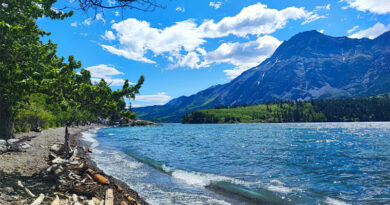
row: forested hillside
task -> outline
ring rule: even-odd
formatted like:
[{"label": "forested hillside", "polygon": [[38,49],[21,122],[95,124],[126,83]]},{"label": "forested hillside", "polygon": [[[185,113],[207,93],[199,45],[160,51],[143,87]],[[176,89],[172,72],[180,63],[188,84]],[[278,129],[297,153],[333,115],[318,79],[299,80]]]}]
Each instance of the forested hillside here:
[{"label": "forested hillside", "polygon": [[182,117],[182,123],[238,123],[267,122],[335,122],[358,121],[390,121],[390,95],[381,95],[374,97],[339,99],[329,99],[305,101],[289,101],[269,103],[259,105],[243,106],[233,106],[229,107],[225,106],[216,107],[212,109],[208,109],[195,111]]}]

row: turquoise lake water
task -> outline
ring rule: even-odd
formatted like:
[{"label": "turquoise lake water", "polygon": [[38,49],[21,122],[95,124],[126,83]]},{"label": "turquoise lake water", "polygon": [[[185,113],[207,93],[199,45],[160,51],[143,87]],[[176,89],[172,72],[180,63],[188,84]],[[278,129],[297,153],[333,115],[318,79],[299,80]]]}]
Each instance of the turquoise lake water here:
[{"label": "turquoise lake water", "polygon": [[84,140],[90,142],[94,148],[92,155],[98,166],[107,173],[126,182],[151,204],[390,204],[390,122],[368,122],[366,123],[292,123],[270,124],[209,124],[197,125],[167,124],[157,127],[131,127],[98,129],[85,132],[83,136]]}]

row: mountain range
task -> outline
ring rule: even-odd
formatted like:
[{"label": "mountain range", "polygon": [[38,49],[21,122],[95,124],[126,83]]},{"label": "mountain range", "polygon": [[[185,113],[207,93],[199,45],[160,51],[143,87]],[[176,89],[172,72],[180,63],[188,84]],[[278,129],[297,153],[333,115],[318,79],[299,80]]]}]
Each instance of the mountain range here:
[{"label": "mountain range", "polygon": [[190,96],[181,96],[170,101],[164,105],[143,107],[132,109],[140,119],[153,120],[159,119],[163,122],[180,122],[181,116],[192,111],[222,105],[248,105],[283,100],[305,100],[327,98],[336,98],[374,96],[379,94],[390,93],[390,30],[374,39],[363,38],[359,39],[353,39],[346,37],[332,37],[316,31],[307,31],[295,35],[287,41],[283,42],[275,51],[272,56],[264,61],[259,65],[244,72],[230,82],[222,85],[216,85]]}]

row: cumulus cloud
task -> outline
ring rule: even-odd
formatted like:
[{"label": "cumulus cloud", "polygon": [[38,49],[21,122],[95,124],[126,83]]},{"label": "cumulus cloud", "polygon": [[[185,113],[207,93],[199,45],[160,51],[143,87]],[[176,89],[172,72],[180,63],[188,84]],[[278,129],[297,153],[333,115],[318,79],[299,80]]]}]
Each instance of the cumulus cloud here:
[{"label": "cumulus cloud", "polygon": [[[268,8],[265,4],[258,3],[244,8],[236,15],[225,17],[221,20],[217,22],[213,20],[206,20],[198,25],[194,20],[190,19],[184,21],[178,22],[171,26],[160,29],[152,27],[149,22],[139,20],[131,18],[115,23],[111,26],[112,32],[106,31],[105,38],[109,40],[117,39],[111,44],[105,44],[101,45],[104,50],[116,55],[122,56],[128,59],[148,63],[156,63],[151,57],[161,56],[165,57],[172,63],[171,68],[182,67],[197,68],[210,66],[211,63],[229,63],[240,68],[248,68],[249,65],[256,65],[263,60],[264,56],[268,56],[280,43],[278,40],[268,35],[276,31],[285,27],[289,20],[303,20],[303,23],[309,23],[323,17],[315,13],[315,11],[310,12],[305,10],[304,8],[290,7],[280,10]],[[249,37],[257,37],[257,40],[244,43],[226,43],[221,45],[217,50],[213,51],[209,54],[202,46],[209,39],[228,37],[230,34],[240,38],[249,39]],[[231,53],[222,55],[222,48],[227,48],[231,49]],[[270,40],[267,44],[263,42]],[[246,60],[238,60],[242,58]]]},{"label": "cumulus cloud", "polygon": [[386,26],[386,25],[383,24],[378,22],[379,23],[377,23],[371,27],[364,30],[361,30],[349,36],[351,38],[362,38],[366,37],[372,39],[373,39],[382,34],[385,32],[390,30],[390,24]]},{"label": "cumulus cloud", "polygon": [[119,71],[115,68],[111,66],[103,64],[101,64],[99,65],[93,66],[85,68],[86,70],[90,71],[91,75],[91,80],[93,83],[97,83],[102,79],[103,79],[109,84],[113,86],[122,86],[125,81],[123,79],[119,78],[115,78],[115,76],[119,75],[123,75],[125,74]]},{"label": "cumulus cloud", "polygon": [[105,35],[103,36],[102,37],[107,40],[115,40],[116,38],[112,31],[105,31]]},{"label": "cumulus cloud", "polygon": [[390,4],[388,0],[341,0],[343,1],[347,3],[348,3],[349,7],[354,8],[360,11],[368,11],[372,13],[381,14],[386,14],[390,13]]},{"label": "cumulus cloud", "polygon": [[349,34],[353,32],[360,27],[357,25],[347,31],[348,35]]},{"label": "cumulus cloud", "polygon": [[300,19],[313,19],[314,13],[308,12],[303,8],[289,7],[285,9],[279,10],[267,8],[267,6],[263,4],[258,3],[253,5],[243,8],[240,13],[235,16],[222,18],[222,20],[216,23],[212,20],[209,20],[201,24],[198,29],[198,32],[202,33],[206,37],[211,38],[215,38],[227,36],[231,34],[237,36],[244,37],[250,34],[254,35],[269,34],[274,32],[278,29],[285,27],[289,19],[295,20]]},{"label": "cumulus cloud", "polygon": [[176,7],[176,11],[178,11],[184,13],[185,12],[185,8],[181,7]]},{"label": "cumulus cloud", "polygon": [[222,3],[220,1],[216,2],[211,1],[209,4],[209,6],[216,8],[214,9],[219,9],[221,7]]},{"label": "cumulus cloud", "polygon": [[[148,105],[162,105],[166,103],[172,99],[172,97],[167,95],[167,93],[163,92],[158,92],[160,93],[149,95],[136,95],[135,100],[135,101],[148,103]],[[136,107],[138,107],[137,105]],[[133,106],[134,108],[134,105]]]},{"label": "cumulus cloud", "polygon": [[272,54],[281,43],[278,39],[268,35],[257,38],[257,40],[243,43],[224,43],[220,45],[217,49],[209,53],[205,56],[205,60],[202,64],[208,65],[212,63],[228,63],[236,66],[236,68],[223,71],[231,78],[234,78],[246,70],[258,65]]}]

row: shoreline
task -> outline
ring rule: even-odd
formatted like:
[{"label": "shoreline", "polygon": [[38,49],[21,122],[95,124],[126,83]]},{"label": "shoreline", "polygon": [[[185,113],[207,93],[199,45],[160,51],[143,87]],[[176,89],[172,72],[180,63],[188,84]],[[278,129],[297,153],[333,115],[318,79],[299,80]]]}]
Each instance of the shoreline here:
[{"label": "shoreline", "polygon": [[[76,163],[78,167],[70,165],[64,167],[67,172],[78,175],[74,177],[47,176],[45,171],[50,167],[51,163],[49,155],[54,156],[50,149],[55,144],[64,144],[64,127],[45,130],[40,133],[29,132],[17,134],[16,139],[25,136],[38,136],[27,142],[31,146],[23,152],[8,152],[0,154],[0,182],[0,204],[29,204],[35,201],[42,192],[45,196],[41,204],[52,204],[58,195],[60,204],[69,204],[78,200],[79,204],[89,204],[87,203],[101,204],[105,198],[107,189],[113,189],[114,204],[120,204],[124,202],[128,204],[148,204],[138,194],[125,183],[111,176],[105,174],[90,157],[88,152],[94,150],[89,150],[86,142],[82,141],[82,133],[92,129],[100,128],[105,126],[90,125],[92,126],[74,127],[69,128],[70,136],[70,143],[73,148],[77,147]],[[84,183],[80,180],[85,176],[89,175],[85,173],[88,168],[105,177],[109,180],[109,184],[101,184],[91,179]],[[25,190],[17,185],[19,181],[35,195],[35,197],[27,194]],[[127,197],[136,201],[129,201]]]}]

